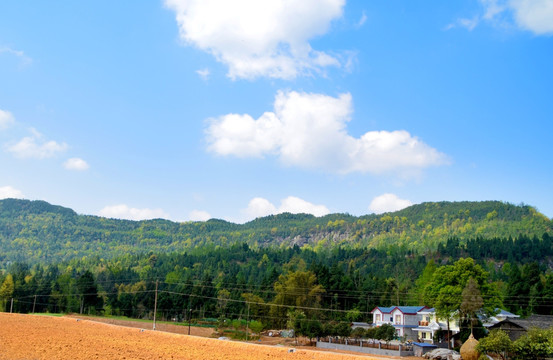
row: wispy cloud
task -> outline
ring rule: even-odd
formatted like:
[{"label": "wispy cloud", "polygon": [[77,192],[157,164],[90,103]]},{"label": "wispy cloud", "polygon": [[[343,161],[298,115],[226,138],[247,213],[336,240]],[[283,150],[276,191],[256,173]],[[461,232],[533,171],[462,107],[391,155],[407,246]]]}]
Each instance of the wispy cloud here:
[{"label": "wispy cloud", "polygon": [[361,27],[364,25],[368,18],[364,10],[362,14],[362,15],[358,22],[357,21],[356,27],[360,28]]},{"label": "wispy cloud", "polygon": [[452,29],[458,27],[466,28],[467,30],[471,31],[479,24],[480,20],[481,19],[477,16],[474,17],[469,19],[467,18],[462,18],[455,20],[457,21],[446,26],[446,30]]},{"label": "wispy cloud", "polygon": [[252,0],[238,0],[234,1],[220,0],[165,0],[166,6],[175,11],[181,39],[186,43],[197,47],[213,55],[220,62],[228,66],[228,76],[233,79],[240,78],[252,79],[260,77],[291,79],[301,75],[316,73],[329,66],[341,66],[338,59],[324,52],[312,49],[309,43],[310,39],[327,33],[332,21],[342,16],[345,0],[304,0],[300,2],[289,0],[268,0],[264,1]]},{"label": "wispy cloud", "polygon": [[481,13],[469,18],[461,18],[445,27],[448,29],[459,27],[465,28],[471,31],[476,27],[483,22],[503,26],[508,24],[512,27],[513,25],[522,30],[530,31],[536,35],[553,35],[553,0],[480,0],[482,8]]},{"label": "wispy cloud", "polygon": [[204,68],[204,69],[197,70],[196,72],[200,77],[202,80],[207,81],[209,78],[210,74],[210,70],[208,68]]},{"label": "wispy cloud", "polygon": [[20,50],[16,50],[9,47],[3,46],[4,47],[0,47],[0,54],[3,54],[1,53],[12,55],[18,57],[20,60],[22,65],[26,66],[31,64],[33,60],[22,51]]},{"label": "wispy cloud", "polygon": [[262,158],[267,155],[276,155],[284,165],[344,174],[355,172],[379,174],[392,172],[403,173],[412,173],[427,167],[448,164],[448,157],[403,130],[393,131],[370,131],[356,139],[347,133],[346,126],[352,111],[351,94],[342,94],[336,98],[320,94],[291,92],[278,92],[275,100],[273,112],[266,112],[256,120],[249,115],[229,114],[210,120],[207,130],[208,151],[221,156],[252,157]]},{"label": "wispy cloud", "polygon": [[212,218],[211,214],[205,211],[199,210],[194,210],[189,213],[188,217],[190,221],[206,221]]},{"label": "wispy cloud", "polygon": [[119,204],[105,207],[98,212],[98,215],[109,218],[114,218],[132,220],[142,220],[158,218],[163,218],[168,219],[169,215],[161,209],[156,209],[142,208],[142,209],[130,207],[125,204]]},{"label": "wispy cloud", "polygon": [[6,111],[0,109],[0,130],[6,129],[15,123],[15,119],[14,117],[10,112]]},{"label": "wispy cloud", "polygon": [[5,149],[16,157],[21,158],[35,158],[40,159],[49,158],[66,151],[69,146],[65,143],[61,143],[51,140],[45,140],[43,135],[34,129],[31,130],[32,135],[24,138],[15,143],[6,145]]}]

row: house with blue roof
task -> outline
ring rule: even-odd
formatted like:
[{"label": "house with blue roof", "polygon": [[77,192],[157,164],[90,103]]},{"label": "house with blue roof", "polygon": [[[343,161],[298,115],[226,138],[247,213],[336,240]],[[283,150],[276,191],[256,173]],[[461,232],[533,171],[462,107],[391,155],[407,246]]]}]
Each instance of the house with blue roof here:
[{"label": "house with blue roof", "polygon": [[417,340],[417,334],[414,330],[419,324],[419,317],[418,312],[428,308],[425,306],[392,306],[390,307],[376,307],[371,312],[373,315],[373,322],[374,326],[381,326],[384,324],[390,324],[395,328],[397,337],[400,338],[404,338],[407,340]]}]

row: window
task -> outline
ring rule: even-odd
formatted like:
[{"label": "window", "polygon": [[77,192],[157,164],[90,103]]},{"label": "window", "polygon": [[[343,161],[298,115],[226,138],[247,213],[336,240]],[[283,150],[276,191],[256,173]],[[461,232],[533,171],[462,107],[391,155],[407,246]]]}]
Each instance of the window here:
[{"label": "window", "polygon": [[422,339],[427,339],[427,333],[426,332],[422,332]]},{"label": "window", "polygon": [[395,315],[395,323],[397,324],[401,324],[401,315]]},{"label": "window", "polygon": [[375,322],[379,322],[380,320],[380,316],[381,318],[380,314],[375,314]]}]

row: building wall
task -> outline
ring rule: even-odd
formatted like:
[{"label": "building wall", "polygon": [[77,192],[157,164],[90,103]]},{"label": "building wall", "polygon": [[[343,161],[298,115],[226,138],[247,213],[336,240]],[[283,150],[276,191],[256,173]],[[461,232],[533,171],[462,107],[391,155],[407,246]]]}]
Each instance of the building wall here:
[{"label": "building wall", "polygon": [[320,341],[316,343],[316,348],[350,351],[383,356],[413,356],[414,352],[412,350],[406,351],[398,351],[385,349],[381,349],[366,347],[339,344],[323,342]]}]

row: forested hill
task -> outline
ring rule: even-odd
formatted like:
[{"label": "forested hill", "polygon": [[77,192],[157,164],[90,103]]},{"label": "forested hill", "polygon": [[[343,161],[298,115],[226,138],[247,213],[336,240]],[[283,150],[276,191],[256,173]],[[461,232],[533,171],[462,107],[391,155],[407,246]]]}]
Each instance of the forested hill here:
[{"label": "forested hill", "polygon": [[31,263],[52,263],[85,257],[114,258],[124,254],[161,253],[189,251],[198,247],[228,246],[235,243],[244,242],[253,247],[286,247],[295,245],[312,248],[317,251],[339,245],[348,248],[375,248],[396,251],[423,253],[434,250],[453,236],[462,242],[470,239],[515,238],[519,236],[542,237],[544,233],[553,234],[553,222],[530,206],[519,206],[495,201],[477,202],[438,202],[415,205],[397,212],[357,217],[345,214],[335,214],[319,217],[303,214],[282,214],[260,218],[242,225],[214,219],[204,222],[193,222],[179,223],[166,220],[128,221],[76,214],[73,210],[39,201],[7,199],[0,201],[0,270],[16,260]]}]

